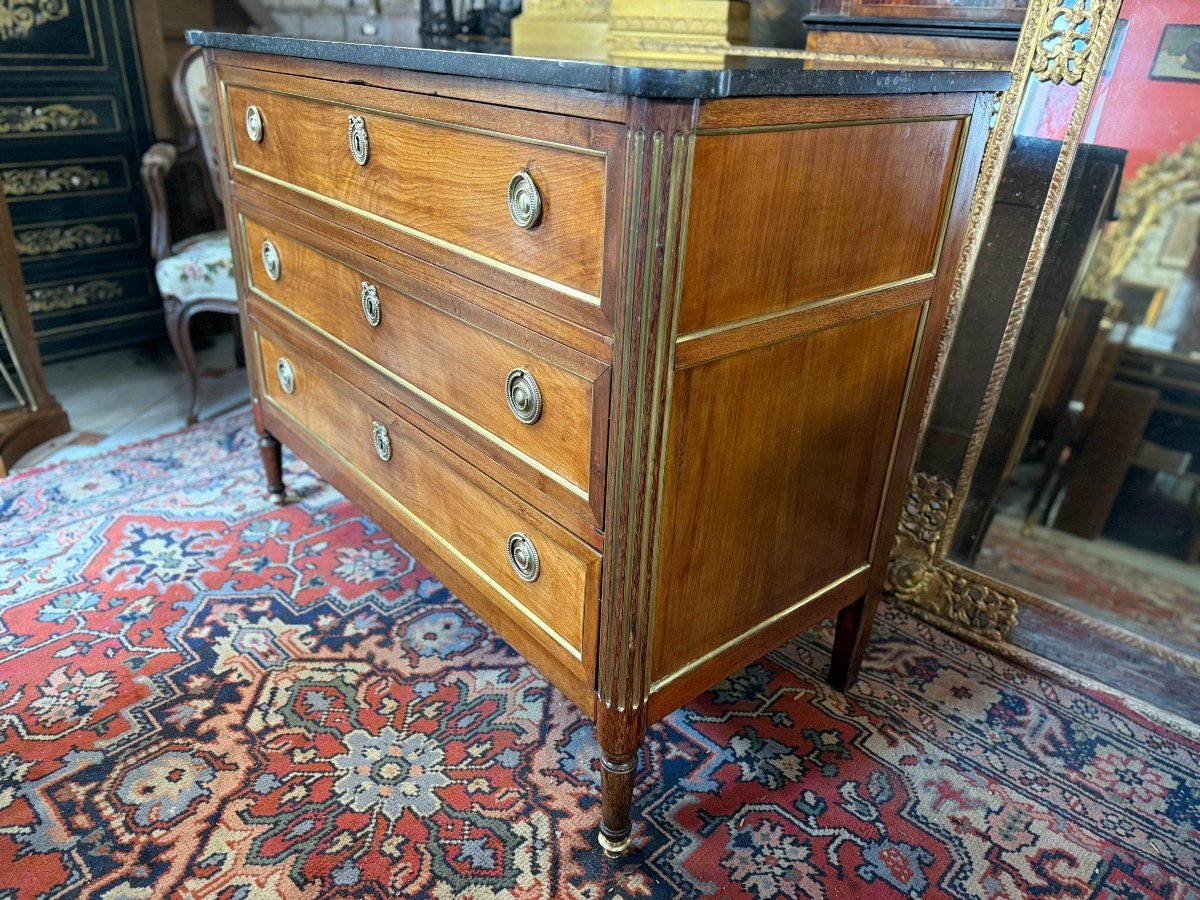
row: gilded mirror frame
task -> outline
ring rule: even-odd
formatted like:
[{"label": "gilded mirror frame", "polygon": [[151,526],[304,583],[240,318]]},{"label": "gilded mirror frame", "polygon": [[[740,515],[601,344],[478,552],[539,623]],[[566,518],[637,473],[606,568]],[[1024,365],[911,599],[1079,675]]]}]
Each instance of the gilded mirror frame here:
[{"label": "gilded mirror frame", "polygon": [[914,469],[910,476],[885,588],[887,594],[908,604],[918,615],[948,630],[987,642],[1004,642],[1016,622],[1019,605],[1048,602],[1027,591],[989,577],[949,558],[949,550],[997,405],[1027,307],[1044,258],[1123,0],[1030,0],[1013,63],[1013,84],[1002,98],[985,153],[980,180],[971,208],[967,241],[957,269],[947,326],[940,342],[933,385],[925,400],[918,443],[924,441],[964,299],[969,286],[1029,81],[1074,86],[1076,93],[1062,144],[1029,250],[961,466],[953,479]]}]

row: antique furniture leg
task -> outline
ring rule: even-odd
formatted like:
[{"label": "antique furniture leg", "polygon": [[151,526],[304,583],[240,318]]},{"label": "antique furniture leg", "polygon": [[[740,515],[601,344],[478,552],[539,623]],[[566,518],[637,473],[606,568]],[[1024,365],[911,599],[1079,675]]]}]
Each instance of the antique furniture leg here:
[{"label": "antique furniture leg", "polygon": [[838,613],[829,679],[830,685],[843,692],[852,688],[857,679],[863,657],[870,638],[873,622],[880,597],[878,592],[873,591],[841,609]]},{"label": "antique furniture leg", "polygon": [[274,503],[281,505],[285,502],[285,491],[282,475],[282,447],[279,441],[268,432],[262,431],[259,438],[259,446],[266,477],[268,494]]},{"label": "antique furniture leg", "polygon": [[601,751],[601,772],[602,818],[599,834],[599,844],[609,858],[619,858],[629,847],[632,829],[631,812],[633,789],[638,767],[638,753],[643,741],[646,725],[645,706],[631,711],[619,711],[598,700],[596,709],[597,735]]},{"label": "antique furniture leg", "polygon": [[195,424],[198,418],[199,404],[199,369],[190,335],[190,327],[192,312],[190,307],[171,295],[165,295],[164,300],[164,311],[168,335],[173,349],[184,370],[188,380],[190,400],[186,422],[189,426]]}]

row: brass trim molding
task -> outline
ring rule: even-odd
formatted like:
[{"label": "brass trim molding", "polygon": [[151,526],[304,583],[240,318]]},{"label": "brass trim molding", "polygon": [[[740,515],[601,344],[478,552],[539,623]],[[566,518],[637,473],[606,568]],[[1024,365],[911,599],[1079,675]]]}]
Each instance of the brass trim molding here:
[{"label": "brass trim molding", "polygon": [[937,353],[933,383],[925,399],[918,436],[919,446],[927,430],[966,292],[971,281],[1030,75],[1040,82],[1077,88],[1072,112],[1006,326],[961,467],[954,482],[920,471],[912,473],[884,589],[888,594],[916,607],[934,620],[989,640],[1004,641],[1016,622],[1019,605],[1029,594],[955,563],[946,558],[999,397],[1032,290],[1039,273],[1122,0],[1033,0],[1028,9],[1014,60],[1012,88],[1003,95],[984,154],[980,180],[969,211],[966,241],[955,272],[948,315]]}]

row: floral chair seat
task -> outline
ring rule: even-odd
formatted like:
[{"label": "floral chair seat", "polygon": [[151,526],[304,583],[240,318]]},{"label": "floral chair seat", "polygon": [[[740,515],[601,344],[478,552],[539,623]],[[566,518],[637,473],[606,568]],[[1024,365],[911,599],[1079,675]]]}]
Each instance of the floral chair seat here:
[{"label": "floral chair seat", "polygon": [[237,300],[230,240],[226,232],[222,230],[193,236],[174,245],[171,255],[160,260],[156,265],[156,279],[161,293],[185,302],[194,299]]}]

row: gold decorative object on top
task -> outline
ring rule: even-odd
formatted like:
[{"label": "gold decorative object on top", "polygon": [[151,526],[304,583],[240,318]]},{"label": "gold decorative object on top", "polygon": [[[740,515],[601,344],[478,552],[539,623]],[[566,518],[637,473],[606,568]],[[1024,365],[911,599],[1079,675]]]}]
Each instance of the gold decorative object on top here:
[{"label": "gold decorative object on top", "polygon": [[79,108],[67,103],[0,105],[0,134],[47,133],[78,130],[98,125],[99,119],[95,110]]},{"label": "gold decorative object on top", "polygon": [[610,11],[610,0],[524,0],[521,14],[512,20],[512,44],[516,54],[602,61],[606,58],[604,43]]},{"label": "gold decorative object on top", "polygon": [[26,39],[34,28],[47,23],[64,19],[70,15],[68,0],[0,0],[0,40]]},{"label": "gold decorative object on top", "polygon": [[76,191],[82,191],[109,186],[110,176],[107,170],[90,168],[80,165],[66,165],[52,168],[42,166],[7,169],[0,173],[0,180],[5,195],[10,198]]},{"label": "gold decorative object on top", "polygon": [[1177,205],[1200,201],[1200,137],[1173,153],[1165,154],[1138,169],[1135,175],[1122,185],[1117,201],[1117,216],[1102,236],[1086,275],[1084,291],[1087,296],[1103,299],[1110,297],[1118,279],[1133,259],[1146,234],[1168,210]]}]

